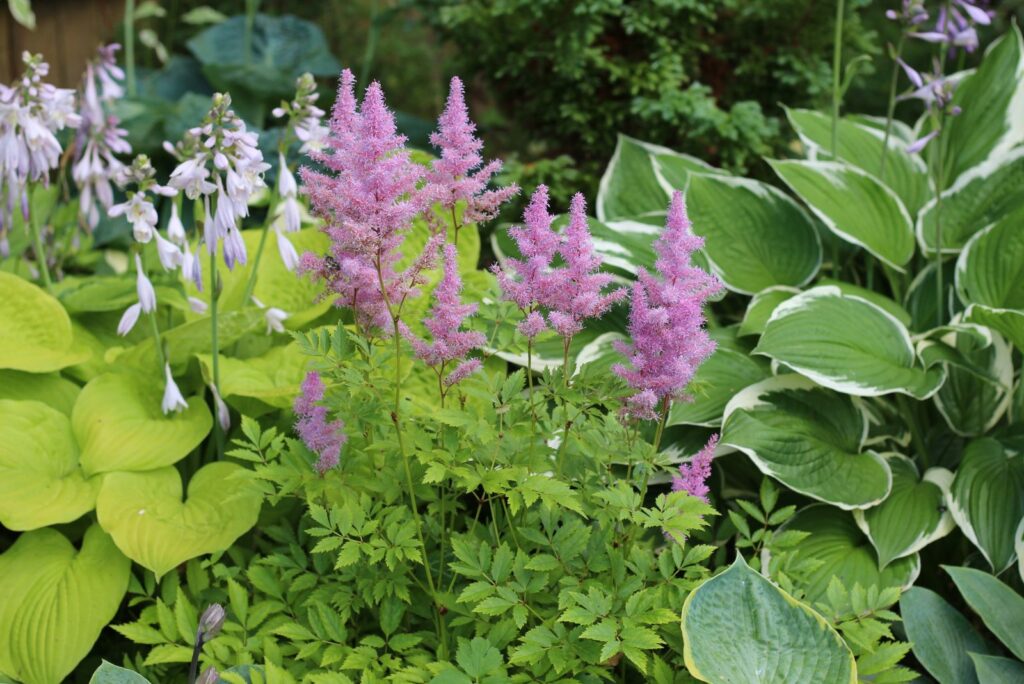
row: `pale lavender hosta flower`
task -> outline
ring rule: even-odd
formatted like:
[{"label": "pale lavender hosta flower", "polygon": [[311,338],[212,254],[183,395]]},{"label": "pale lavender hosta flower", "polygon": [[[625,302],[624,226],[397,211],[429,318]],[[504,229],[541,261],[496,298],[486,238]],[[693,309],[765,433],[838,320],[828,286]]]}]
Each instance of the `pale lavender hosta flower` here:
[{"label": "pale lavender hosta flower", "polygon": [[[952,104],[953,97],[957,82],[950,77],[941,75],[938,64],[936,64],[932,73],[921,73],[900,59],[898,62],[912,84],[913,89],[897,98],[898,101],[913,99],[922,100],[929,112],[940,112],[950,116],[958,116],[961,111],[960,107]],[[909,144],[906,148],[907,153],[919,153],[941,132],[939,128],[934,128]]]},{"label": "pale lavender hosta flower", "polygon": [[127,308],[120,319],[117,329],[118,336],[126,336],[134,327],[137,322],[141,312],[141,304],[137,302]]},{"label": "pale lavender hosta flower", "polygon": [[152,202],[142,190],[134,193],[124,202],[111,206],[108,211],[109,216],[114,217],[124,216],[131,225],[134,239],[143,244],[150,242],[153,238],[158,221],[158,215]]},{"label": "pale lavender hosta flower", "polygon": [[289,117],[289,126],[302,144],[300,148],[300,154],[318,153],[324,150],[329,133],[329,129],[321,123],[325,112],[314,104],[320,96],[316,91],[316,81],[310,73],[304,73],[296,80],[296,95],[292,101],[274,109],[271,114],[278,118]]},{"label": "pale lavender hosta flower", "polygon": [[[190,308],[195,314],[202,315],[206,313],[208,309],[208,303],[194,296],[188,296],[187,300]],[[186,249],[186,254],[188,253]]]},{"label": "pale lavender hosta flower", "polygon": [[162,413],[166,414],[188,409],[188,404],[180,391],[173,378],[169,364],[165,364],[165,388],[161,404]]},{"label": "pale lavender hosta flower", "polygon": [[194,253],[185,245],[183,252],[182,265],[182,272],[185,278],[193,282],[197,289],[201,292],[203,289],[201,256],[198,244]]},{"label": "pale lavender hosta flower", "polygon": [[344,423],[340,420],[328,421],[328,409],[320,403],[324,400],[325,388],[322,380],[317,372],[309,372],[301,385],[300,392],[294,403],[294,410],[297,417],[296,430],[304,444],[319,457],[314,467],[322,475],[339,464],[341,448],[347,440],[347,436],[344,432]]},{"label": "pale lavender hosta flower", "polygon": [[891,20],[900,22],[907,26],[916,26],[921,24],[928,20],[929,16],[924,4],[923,0],[902,0],[901,9],[898,11],[894,9],[890,9],[886,11],[886,17]]},{"label": "pale lavender hosta flower", "polygon": [[252,295],[251,300],[258,308],[264,311],[264,318],[267,325],[267,334],[274,332],[281,333],[285,332],[284,321],[288,318],[289,314],[281,309],[274,307],[268,307],[256,297]]},{"label": "pale lavender hosta flower", "polygon": [[293,272],[298,268],[300,260],[298,253],[294,246],[282,230],[275,228],[275,232],[278,249],[280,255],[283,263],[288,270]]},{"label": "pale lavender hosta flower", "polygon": [[174,243],[179,245],[186,246],[187,238],[183,223],[180,218],[178,208],[176,202],[172,202],[171,209],[171,215],[168,221],[167,228],[168,238]]},{"label": "pale lavender hosta flower", "polygon": [[991,24],[993,13],[983,7],[983,3],[976,0],[954,0],[940,5],[934,30],[929,31],[913,32],[907,35],[928,42],[947,45],[952,55],[959,49],[962,49],[969,53],[975,51],[979,45],[976,25],[986,26]]},{"label": "pale lavender hosta flower", "polygon": [[157,245],[158,257],[161,264],[165,271],[173,270],[182,265],[184,257],[181,248],[170,241],[162,237],[158,231],[154,231],[154,235]]},{"label": "pale lavender hosta flower", "polygon": [[299,258],[296,250],[285,234],[297,232],[301,229],[301,208],[297,197],[298,189],[294,175],[288,167],[284,155],[280,153],[279,160],[278,192],[280,201],[276,208],[277,216],[273,224],[277,240],[278,250],[283,263],[289,271],[295,271],[299,264]]},{"label": "pale lavender hosta flower", "polygon": [[139,303],[144,313],[153,313],[156,309],[156,295],[152,283],[146,274],[143,268],[140,256],[136,253],[135,258],[135,262],[137,273],[137,279],[136,288]]},{"label": "pale lavender hosta flower", "polygon": [[230,411],[226,403],[221,397],[215,385],[211,383],[209,386],[214,401],[218,423],[225,434],[230,430],[231,424]]}]

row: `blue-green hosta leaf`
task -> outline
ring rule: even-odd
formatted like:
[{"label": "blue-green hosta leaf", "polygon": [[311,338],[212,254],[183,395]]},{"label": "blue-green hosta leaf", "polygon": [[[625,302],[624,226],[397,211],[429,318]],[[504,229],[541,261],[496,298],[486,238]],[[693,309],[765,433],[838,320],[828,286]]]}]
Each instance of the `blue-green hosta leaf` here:
[{"label": "blue-green hosta leaf", "polygon": [[55,373],[43,374],[9,370],[0,370],[0,399],[25,400],[39,401],[69,416],[80,390],[79,386]]},{"label": "blue-green hosta leaf", "polygon": [[943,566],[967,603],[982,620],[986,626],[1017,659],[1024,659],[1024,597],[992,575],[976,569],[964,567]]},{"label": "blue-green hosta leaf", "polygon": [[[956,182],[942,193],[941,218],[941,232],[942,250],[944,254],[956,254],[963,248],[973,235],[983,228],[1024,207],[1024,193],[1019,191],[1024,184],[1024,147],[1018,147],[970,169],[958,178]],[[938,202],[933,198],[919,213],[916,225],[917,239],[925,255],[932,256],[937,252],[939,220]]]},{"label": "blue-green hosta leaf", "polygon": [[261,494],[246,477],[245,469],[235,464],[221,461],[208,464],[195,473],[189,483],[187,495],[183,501],[181,476],[173,466],[140,473],[117,472],[106,475],[97,500],[98,520],[126,556],[160,576],[189,559],[228,548],[235,540],[255,525],[262,502]]},{"label": "blue-green hosta leaf", "polygon": [[1020,521],[1024,516],[1024,457],[1004,449],[1003,445],[991,438],[981,438],[970,442],[964,451],[962,459],[949,490],[948,498],[950,511],[962,531],[981,552],[995,572],[1002,572],[1015,561],[1014,535]]},{"label": "blue-green hosta leaf", "polygon": [[971,652],[970,656],[976,670],[979,681],[989,684],[1018,684],[1024,681],[1024,662],[998,656],[982,655]]},{"label": "blue-green hosta leaf", "polygon": [[[881,161],[884,144],[884,122],[881,130],[844,117],[838,123],[838,158],[877,177],[894,190],[901,199],[912,217],[930,197],[927,168],[920,156],[907,154],[905,150],[908,141],[902,139],[895,128],[889,139],[885,171],[882,177]],[[811,158],[826,159],[831,157],[831,139],[832,121],[830,116],[824,113],[805,109],[786,109],[787,117],[806,147]]]},{"label": "blue-green hosta leaf", "polygon": [[739,327],[739,335],[744,336],[762,334],[772,314],[779,304],[791,298],[801,291],[797,288],[786,286],[776,286],[764,290],[754,295],[749,302],[743,319]]},{"label": "blue-green hosta leaf", "polygon": [[823,286],[811,289],[780,304],[773,313],[754,353],[763,354],[836,391],[859,396],[877,396],[894,393],[908,394],[918,399],[930,397],[942,384],[944,372],[940,366],[926,369],[920,365],[908,331],[902,323],[880,307],[860,297],[844,295],[837,287]]},{"label": "blue-green hosta leaf", "polygon": [[956,287],[961,300],[966,304],[975,303],[991,307],[1024,310],[1024,209],[1009,215],[975,234],[967,243],[956,264]]},{"label": "blue-green hosta leaf", "polygon": [[86,478],[79,466],[78,451],[67,415],[37,401],[0,400],[0,524],[12,530],[28,530],[73,521],[93,509],[99,486],[99,478]]},{"label": "blue-green hosta leaf", "polygon": [[813,603],[823,599],[833,576],[837,577],[850,589],[856,582],[865,587],[876,586],[880,589],[890,587],[908,587],[915,581],[920,571],[920,557],[916,554],[900,558],[880,570],[874,549],[869,540],[858,527],[851,513],[821,504],[814,504],[803,509],[782,527],[811,533],[798,547],[801,558],[814,559],[823,563],[809,575],[801,585],[805,589],[808,600]]},{"label": "blue-green hosta leaf", "polygon": [[728,402],[739,391],[769,377],[770,371],[765,364],[743,352],[720,346],[698,369],[688,390],[693,400],[673,402],[666,424],[671,426],[682,424],[715,427],[721,425],[723,413]]},{"label": "blue-green hosta leaf", "polygon": [[941,684],[978,684],[974,666],[971,660],[971,654],[986,654],[990,652],[989,647],[967,619],[940,596],[931,590],[913,586],[900,597],[900,610],[908,640],[912,642],[914,654],[923,667]]},{"label": "blue-green hosta leaf", "polygon": [[59,302],[45,291],[24,279],[9,273],[0,271],[0,368],[40,373],[50,372],[85,361],[88,355],[74,346],[70,318]]},{"label": "blue-green hosta leaf", "polygon": [[794,373],[768,379],[746,388],[730,400],[724,411],[722,437],[723,446],[733,447],[748,455],[762,472],[777,479],[791,489],[819,500],[847,509],[873,506],[886,498],[891,488],[891,474],[886,460],[873,451],[862,451],[868,428],[864,411],[850,398],[815,385],[809,380]]},{"label": "blue-green hosta leaf", "polygon": [[685,663],[690,674],[701,681],[713,684],[791,684],[795,682],[827,682],[831,684],[856,684],[857,674],[854,658],[845,642],[824,618],[809,606],[798,601],[753,570],[738,556],[733,565],[724,572],[704,582],[689,594],[682,609],[682,627]]},{"label": "blue-green hosta leaf", "polygon": [[776,188],[754,180],[722,176],[693,175],[686,196],[694,232],[705,238],[704,253],[713,271],[719,275],[728,289],[744,294],[753,294],[776,285],[801,286],[813,279],[821,264],[822,250],[818,235],[809,217],[794,201]]},{"label": "blue-green hosta leaf", "polygon": [[946,173],[947,184],[978,165],[1011,149],[1024,141],[1024,45],[1019,27],[1011,22],[1009,30],[987,48],[984,59],[978,69],[961,80],[954,93],[953,104],[963,109],[958,116],[948,118],[941,135],[941,144],[945,145]]},{"label": "blue-green hosta leaf", "polygon": [[149,680],[134,671],[116,666],[111,663],[104,660],[101,664],[94,672],[89,681],[89,684],[151,684]]},{"label": "blue-green hosta leaf", "polygon": [[63,534],[48,528],[24,533],[0,557],[0,584],[3,588],[4,600],[0,602],[0,671],[26,684],[59,684],[89,652],[103,629],[114,616],[128,587],[131,561],[120,553],[109,536],[97,525],[91,525],[86,532],[80,550],[76,550]]},{"label": "blue-green hosta leaf", "polygon": [[945,507],[944,492],[953,478],[953,474],[944,468],[931,468],[921,477],[913,461],[900,454],[885,454],[892,474],[892,488],[888,497],[878,505],[866,510],[854,510],[854,518],[861,530],[867,535],[876,551],[880,568],[884,568],[892,561],[916,553],[929,544],[949,534],[957,526]]},{"label": "blue-green hosta leaf", "polygon": [[212,419],[209,409],[200,396],[188,398],[188,410],[164,415],[161,410],[163,383],[146,376],[112,373],[96,377],[83,388],[72,412],[72,427],[80,448],[82,469],[87,473],[92,474],[121,470],[151,470],[176,463],[198,445],[211,429]]},{"label": "blue-green hosta leaf", "polygon": [[[220,384],[219,389],[220,395],[230,402],[232,397],[237,397],[257,399],[275,408],[290,408],[299,390],[309,359],[301,350],[296,342],[283,346],[273,347],[261,356],[243,359],[220,356],[219,363]],[[197,355],[206,372],[212,366],[212,355]]]},{"label": "blue-green hosta leaf", "polygon": [[912,218],[897,195],[873,176],[855,166],[839,162],[790,160],[769,162],[775,172],[809,207],[814,214],[834,233],[846,241],[863,248],[900,272],[914,254],[914,235]]},{"label": "blue-green hosta leaf", "polygon": [[[933,398],[937,408],[953,432],[963,436],[977,436],[985,434],[994,427],[1006,412],[1011,400],[1013,381],[1012,349],[998,333],[989,333],[987,346],[964,334],[952,333],[942,339],[953,346],[958,360],[946,365],[947,380]],[[929,340],[921,343],[920,352],[923,358],[937,345]]]}]

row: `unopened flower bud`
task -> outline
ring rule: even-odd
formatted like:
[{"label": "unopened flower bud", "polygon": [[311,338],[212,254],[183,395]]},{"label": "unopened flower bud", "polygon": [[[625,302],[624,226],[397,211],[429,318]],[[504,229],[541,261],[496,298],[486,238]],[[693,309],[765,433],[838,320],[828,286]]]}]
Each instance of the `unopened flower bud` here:
[{"label": "unopened flower bud", "polygon": [[217,636],[221,629],[225,620],[226,614],[224,609],[220,604],[214,603],[207,607],[200,618],[198,628],[198,636],[205,641]]}]

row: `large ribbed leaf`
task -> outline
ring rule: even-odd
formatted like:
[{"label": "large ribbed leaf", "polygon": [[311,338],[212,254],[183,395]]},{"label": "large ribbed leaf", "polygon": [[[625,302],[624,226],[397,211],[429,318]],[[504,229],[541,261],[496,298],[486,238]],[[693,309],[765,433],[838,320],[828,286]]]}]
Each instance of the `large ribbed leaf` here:
[{"label": "large ribbed leaf", "polygon": [[990,652],[988,645],[963,615],[932,590],[919,587],[912,587],[900,597],[900,611],[909,641],[913,644],[914,654],[923,667],[941,684],[978,684],[970,654],[986,654]]},{"label": "large ribbed leaf", "polygon": [[996,223],[976,233],[967,243],[957,262],[956,269],[956,285],[959,296],[965,304],[974,303],[991,307],[1024,310],[1024,209],[1005,217]]},{"label": "large ribbed leaf", "polygon": [[945,508],[944,491],[954,475],[944,468],[931,468],[921,477],[913,461],[898,454],[887,454],[887,461],[892,472],[892,490],[882,503],[869,509],[854,511],[854,518],[860,528],[869,538],[876,551],[880,567],[884,568],[892,561],[915,553],[934,541],[950,533],[957,526]]},{"label": "large ribbed leaf", "polygon": [[149,680],[134,671],[116,666],[104,660],[101,664],[94,672],[88,684],[151,684]]},{"label": "large ribbed leaf", "polygon": [[0,368],[12,369],[40,373],[53,371],[84,361],[88,356],[73,346],[73,342],[70,318],[57,300],[40,288],[25,280],[7,272],[0,271]]},{"label": "large ribbed leaf", "polygon": [[[966,334],[952,333],[943,339],[956,347],[954,361],[947,364],[947,379],[933,398],[936,406],[952,430],[961,436],[980,436],[992,429],[1006,412],[1010,402],[1013,383],[1012,349],[998,333],[990,333],[987,345]],[[920,352],[923,359],[931,350],[933,343],[929,341],[922,344]]]},{"label": "large ribbed leaf", "polygon": [[943,566],[972,610],[979,616],[987,627],[1016,658],[1024,660],[1024,598],[1010,587],[988,573],[973,568],[961,567]]},{"label": "large ribbed leaf", "polygon": [[980,438],[968,444],[949,490],[949,504],[952,515],[963,532],[982,553],[992,568],[998,573],[1010,566],[1015,560],[1014,536],[1020,521],[1024,516],[1024,457],[1004,449],[1003,445],[991,438]]},{"label": "large ribbed leaf", "polygon": [[[290,408],[305,374],[306,367],[310,359],[302,351],[295,342],[286,345],[272,348],[260,356],[242,359],[221,356],[219,360],[220,385],[219,390],[222,397],[229,401],[234,397],[257,399],[276,408]],[[213,356],[197,355],[208,378]]]},{"label": "large ribbed leaf", "polygon": [[1019,351],[1024,352],[1024,311],[1015,309],[998,308],[972,304],[965,310],[963,318],[966,322],[975,323],[989,327],[999,332],[1015,345]]},{"label": "large ribbed leaf", "polygon": [[891,474],[885,460],[875,452],[861,450],[867,434],[867,423],[865,413],[848,397],[817,386],[802,376],[789,374],[768,379],[744,389],[729,402],[724,411],[722,443],[746,453],[762,472],[775,478],[793,490],[846,509],[876,505],[888,495],[891,485]]},{"label": "large ribbed leaf", "polygon": [[99,478],[86,478],[79,466],[78,451],[67,416],[38,401],[0,400],[0,524],[12,530],[28,530],[73,521],[93,509],[99,486]]},{"label": "large ribbed leaf", "polygon": [[801,557],[810,560],[821,561],[821,565],[809,574],[802,583],[808,600],[813,603],[824,599],[833,575],[849,588],[858,583],[863,587],[876,586],[880,589],[893,586],[906,587],[915,581],[920,571],[920,557],[916,554],[897,559],[880,571],[875,552],[869,540],[859,529],[851,513],[821,504],[814,504],[803,509],[784,525],[784,529],[798,530],[810,533],[798,546]]},{"label": "large ribbed leaf", "polygon": [[685,662],[690,674],[701,681],[713,684],[792,684],[796,682],[827,682],[831,684],[853,684],[858,681],[854,657],[840,636],[823,617],[806,604],[798,601],[750,568],[738,555],[737,560],[724,572],[706,581],[690,593],[683,606],[682,623]]},{"label": "large ribbed leaf", "polygon": [[69,416],[80,390],[78,386],[56,373],[31,373],[9,370],[0,370],[0,399],[25,400],[39,401]]},{"label": "large ribbed leaf", "polygon": [[113,618],[128,587],[130,561],[120,553],[109,536],[96,524],[86,530],[80,552],[60,533],[52,529],[41,529],[23,534],[0,557],[0,584],[4,597],[0,604],[0,671],[26,684],[59,684],[89,652],[104,626]]},{"label": "large ribbed leaf", "polygon": [[694,232],[706,239],[704,250],[712,269],[729,289],[744,294],[752,294],[777,285],[802,286],[812,279],[820,267],[822,255],[819,237],[809,217],[794,201],[776,188],[754,180],[722,176],[693,175],[686,196]]},{"label": "large ribbed leaf", "polygon": [[131,559],[161,576],[181,563],[198,556],[226,549],[239,537],[255,525],[262,502],[261,494],[245,476],[246,471],[235,463],[215,462],[202,467],[191,479],[183,502],[181,476],[173,466],[140,473],[119,472],[106,474],[97,501],[97,513],[100,524],[112,535],[117,546]]},{"label": "large ribbed leaf", "polygon": [[173,464],[184,457],[202,441],[212,428],[212,417],[206,404],[200,396],[190,397],[187,410],[164,415],[161,410],[163,384],[150,377],[113,373],[99,376],[88,383],[81,392],[72,413],[72,426],[81,451],[81,465],[90,474],[122,470],[149,470]]},{"label": "large ribbed leaf", "polygon": [[921,399],[931,396],[942,384],[944,373],[940,366],[925,370],[919,363],[907,329],[902,323],[880,307],[860,297],[845,295],[837,287],[823,286],[809,290],[782,303],[774,311],[754,353],[763,354],[836,391],[862,396],[876,396],[899,392]]},{"label": "large ribbed leaf", "polygon": [[767,365],[743,352],[720,346],[709,359],[700,366],[689,388],[692,401],[677,401],[673,403],[667,421],[667,425],[687,424],[714,427],[721,425],[724,410],[728,402],[737,392],[766,378],[770,375]]}]

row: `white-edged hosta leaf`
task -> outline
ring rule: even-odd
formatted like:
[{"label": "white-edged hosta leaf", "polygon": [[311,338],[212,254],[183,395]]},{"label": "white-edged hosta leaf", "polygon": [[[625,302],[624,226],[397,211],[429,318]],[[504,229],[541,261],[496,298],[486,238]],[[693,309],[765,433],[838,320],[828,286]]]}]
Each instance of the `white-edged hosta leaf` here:
[{"label": "white-edged hosta leaf", "polygon": [[615,342],[628,342],[628,336],[618,332],[606,332],[593,339],[580,349],[575,358],[573,375],[578,374],[584,366],[588,366],[588,372],[609,373],[613,365],[623,362],[623,357],[614,347]]},{"label": "white-edged hosta leaf", "polygon": [[703,582],[689,594],[682,609],[682,628],[685,664],[691,675],[701,681],[713,684],[791,684],[795,682],[827,682],[831,684],[856,684],[857,672],[853,655],[844,641],[828,622],[808,605],[798,601],[748,566],[740,555],[725,572]]},{"label": "white-edged hosta leaf", "polygon": [[50,372],[85,361],[89,355],[74,346],[70,318],[57,299],[32,283],[10,273],[0,271],[0,368],[40,373]]},{"label": "white-edged hosta leaf", "polygon": [[770,162],[774,171],[807,205],[829,230],[848,242],[861,247],[900,272],[913,255],[915,246],[912,218],[897,195],[873,176],[855,166],[841,162],[788,160]]},{"label": "white-edged hosta leaf", "polygon": [[936,198],[929,201],[918,215],[916,226],[917,239],[925,255],[934,255],[937,250],[939,224],[941,223],[942,253],[957,254],[977,231],[1024,207],[1024,193],[1019,191],[1024,184],[1024,147],[1019,147],[970,169],[958,178],[955,183],[942,193],[941,222]]},{"label": "white-edged hosta leaf", "polygon": [[[952,333],[943,337],[943,343],[951,346],[957,360],[946,365],[947,379],[932,399],[952,431],[961,436],[978,436],[986,433],[994,427],[1006,412],[1011,400],[1013,381],[1012,349],[999,333],[989,333],[987,344],[968,334]],[[919,346],[919,352],[924,359],[930,350],[938,348],[938,344],[926,340]]]},{"label": "white-edged hosta leaf", "polygon": [[820,286],[827,285],[837,287],[844,295],[860,297],[881,308],[898,320],[905,326],[911,324],[911,315],[905,308],[890,298],[876,291],[861,287],[845,281],[835,280],[831,278],[820,278],[815,285]]},{"label": "white-edged hosta leaf", "polygon": [[956,285],[959,296],[965,304],[974,303],[992,307],[1024,310],[1024,209],[1007,216],[975,234],[966,244],[957,261],[956,268]]},{"label": "white-edged hosta leaf", "polygon": [[942,384],[944,372],[941,367],[921,368],[906,326],[882,308],[860,297],[844,295],[837,287],[821,286],[802,293],[780,304],[773,313],[753,353],[765,355],[836,391],[859,396],[877,396],[899,392],[922,400],[935,393]]},{"label": "white-edged hosta leaf", "polygon": [[[909,328],[916,332],[924,332],[935,328],[938,320],[939,298],[937,293],[936,270],[936,261],[932,260],[919,270],[911,282],[904,297],[904,307],[911,317]],[[948,259],[943,262],[943,307],[942,320],[947,321],[951,319],[956,311],[955,278],[955,261]]]},{"label": "white-edged hosta leaf", "polygon": [[718,274],[728,289],[744,294],[753,294],[777,285],[802,286],[812,279],[821,265],[822,249],[818,235],[809,217],[793,200],[776,188],[754,180],[714,175],[693,175],[687,190],[686,197],[694,232],[705,238],[704,253],[712,270]]},{"label": "white-edged hosta leaf", "polygon": [[1014,536],[1020,521],[1024,516],[1024,456],[1006,450],[1000,442],[991,438],[981,438],[972,441],[966,447],[947,496],[949,509],[961,530],[981,552],[995,572],[1001,573],[1015,561]]},{"label": "white-edged hosta leaf", "polygon": [[0,370],[0,399],[39,401],[69,416],[80,390],[77,385],[55,373],[32,373],[10,370]]},{"label": "white-edged hosta leaf", "polygon": [[762,334],[769,319],[777,306],[800,292],[797,288],[785,286],[776,286],[764,290],[754,295],[749,302],[743,319],[738,330],[739,336],[758,335]]},{"label": "white-edged hosta leaf", "polygon": [[849,589],[858,583],[865,588],[876,586],[880,589],[891,587],[908,587],[915,581],[920,571],[920,557],[915,554],[895,560],[883,569],[879,569],[875,552],[869,540],[858,527],[851,513],[822,504],[814,504],[802,509],[780,529],[805,531],[811,534],[799,544],[799,555],[803,558],[821,561],[821,565],[809,574],[801,585],[805,589],[807,599],[813,603],[825,598],[828,586],[834,575]]},{"label": "white-edged hosta leaf", "polygon": [[981,618],[985,625],[1016,658],[1024,660],[1024,598],[1009,586],[990,574],[973,568],[949,566],[943,566],[972,610]]},{"label": "white-edged hosta leaf", "polygon": [[[298,392],[310,358],[303,353],[296,342],[286,345],[273,347],[260,356],[243,359],[237,359],[221,355],[219,361],[220,386],[219,393],[229,402],[234,397],[257,399],[275,408],[290,408]],[[212,364],[212,355],[201,354],[197,356],[206,371]]]},{"label": "white-edged hosta leaf", "polygon": [[873,506],[886,498],[891,488],[891,473],[885,459],[875,452],[862,450],[867,433],[867,419],[861,407],[850,398],[815,385],[809,380],[797,374],[788,374],[767,379],[741,391],[730,400],[724,411],[721,444],[746,453],[760,470],[798,492],[846,509]]},{"label": "white-edged hosta leaf", "polygon": [[232,463],[220,461],[205,465],[193,475],[183,502],[181,476],[173,466],[139,473],[119,472],[106,474],[97,501],[98,520],[126,556],[160,576],[189,559],[228,548],[235,540],[256,524],[263,497],[246,476],[245,468]]},{"label": "white-edged hosta leaf", "polygon": [[99,478],[86,478],[79,466],[78,451],[67,415],[37,401],[0,400],[0,524],[9,529],[23,531],[73,521],[93,509],[99,486]]},{"label": "white-edged hosta leaf", "polygon": [[691,425],[714,427],[721,425],[723,413],[728,402],[737,392],[770,376],[767,365],[743,352],[719,346],[710,358],[700,365],[688,389],[688,394],[692,396],[692,401],[674,401],[671,408],[665,425]]},{"label": "white-edged hosta leaf", "polygon": [[980,681],[986,684],[1019,684],[1024,681],[1024,662],[999,656],[983,655],[971,652],[970,656]]},{"label": "white-edged hosta leaf", "polygon": [[176,463],[198,445],[212,428],[212,415],[201,396],[189,397],[187,410],[164,415],[161,409],[163,382],[147,376],[112,373],[99,376],[91,381],[82,389],[72,413],[71,424],[81,452],[80,458],[83,470],[90,475],[119,470],[151,470]]},{"label": "white-edged hosta leaf", "polygon": [[965,311],[963,317],[964,321],[986,326],[1000,333],[1015,345],[1019,351],[1024,352],[1024,310],[998,308],[972,304]]},{"label": "white-edged hosta leaf", "polygon": [[26,684],[57,684],[63,681],[89,652],[103,629],[113,618],[128,587],[131,561],[120,553],[109,536],[96,524],[86,530],[80,550],[76,550],[65,536],[53,529],[46,528],[24,533],[0,557],[0,584],[3,588],[4,601],[0,601],[0,671]]},{"label": "white-edged hosta leaf", "polygon": [[913,461],[899,454],[890,453],[885,455],[892,474],[892,490],[884,501],[870,509],[854,511],[854,518],[861,530],[867,535],[875,549],[880,567],[884,568],[894,560],[916,553],[929,544],[949,534],[957,526],[945,506],[944,493],[954,475],[944,468],[931,468],[921,477]]},{"label": "white-edged hosta leaf", "polygon": [[1017,555],[1018,569],[1022,580],[1024,580],[1024,518],[1022,518],[1021,522],[1015,534],[1014,548]]},{"label": "white-edged hosta leaf", "polygon": [[704,161],[692,156],[654,146],[653,154],[655,170],[659,177],[673,189],[685,191],[693,174],[709,174],[730,175],[727,171],[712,166]]},{"label": "white-edged hosta leaf", "polygon": [[912,642],[914,654],[923,667],[941,684],[978,684],[974,666],[971,660],[971,654],[986,654],[990,652],[989,646],[965,617],[940,596],[931,590],[920,587],[912,587],[901,596],[899,606],[908,641]]},{"label": "white-edged hosta leaf", "polygon": [[[905,150],[907,142],[902,139],[896,126],[890,135],[884,179],[882,175],[881,162],[884,143],[884,122],[881,129],[842,117],[838,124],[838,158],[880,179],[900,197],[912,217],[930,197],[927,168],[920,156],[908,154]],[[803,109],[785,109],[788,119],[813,159],[831,159],[831,142],[832,120],[830,115],[818,111]]]}]

